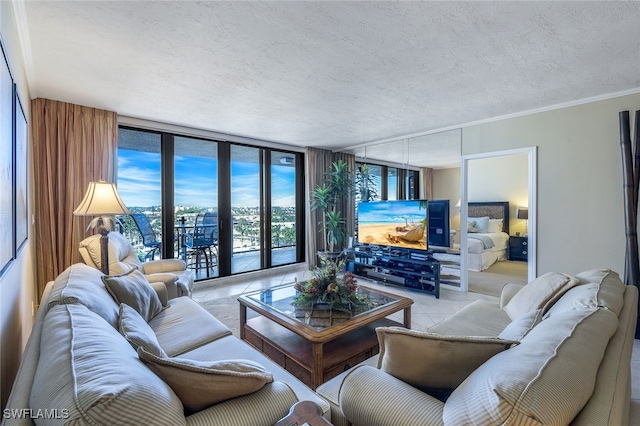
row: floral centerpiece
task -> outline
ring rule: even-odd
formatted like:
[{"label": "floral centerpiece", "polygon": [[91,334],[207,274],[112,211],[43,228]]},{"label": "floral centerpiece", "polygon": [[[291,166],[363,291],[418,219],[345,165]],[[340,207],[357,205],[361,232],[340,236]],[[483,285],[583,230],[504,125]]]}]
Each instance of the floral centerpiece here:
[{"label": "floral centerpiece", "polygon": [[348,271],[342,276],[338,276],[338,272],[344,267],[344,261],[342,260],[335,262],[323,257],[321,260],[321,266],[312,271],[313,277],[304,282],[299,282],[296,278],[294,288],[298,291],[291,305],[301,308],[312,309],[321,306],[328,306],[330,309],[348,312],[353,312],[356,308],[368,307],[369,303],[368,298],[363,295],[358,295],[357,291],[358,285],[354,274]]}]

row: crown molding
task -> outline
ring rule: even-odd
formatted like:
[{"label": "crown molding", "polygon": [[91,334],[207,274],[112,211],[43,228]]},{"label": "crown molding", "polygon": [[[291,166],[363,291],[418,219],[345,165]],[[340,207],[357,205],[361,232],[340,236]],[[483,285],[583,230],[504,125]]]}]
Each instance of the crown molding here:
[{"label": "crown molding", "polygon": [[11,0],[12,8],[19,40],[22,52],[24,71],[29,89],[32,98],[36,98],[38,94],[36,80],[35,81],[33,58],[31,45],[28,28],[26,12],[25,7],[26,1],[22,0]]}]

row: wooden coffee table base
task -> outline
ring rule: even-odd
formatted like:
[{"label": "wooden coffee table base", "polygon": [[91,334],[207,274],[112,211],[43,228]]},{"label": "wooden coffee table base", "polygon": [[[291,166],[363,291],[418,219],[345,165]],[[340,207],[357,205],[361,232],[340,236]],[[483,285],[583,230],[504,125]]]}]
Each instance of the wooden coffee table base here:
[{"label": "wooden coffee table base", "polygon": [[324,343],[314,343],[307,340],[293,332],[263,316],[259,316],[248,320],[243,326],[243,336],[244,340],[276,362],[308,386],[313,389],[357,364],[379,353],[379,347],[375,328],[383,326],[403,326],[400,323],[384,318]]}]

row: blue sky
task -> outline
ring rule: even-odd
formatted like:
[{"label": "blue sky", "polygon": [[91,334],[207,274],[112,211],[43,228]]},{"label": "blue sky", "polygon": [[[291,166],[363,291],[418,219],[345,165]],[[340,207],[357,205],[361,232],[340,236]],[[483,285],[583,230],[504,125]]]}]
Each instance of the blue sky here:
[{"label": "blue sky", "polygon": [[[142,207],[157,206],[161,204],[160,183],[160,153],[118,149],[118,191],[126,205],[132,207]],[[175,156],[175,206],[194,206],[209,207],[217,205],[217,159],[206,158]],[[259,194],[258,167],[257,163],[232,162],[232,207],[255,207],[259,205]],[[274,206],[293,206],[295,199],[294,187],[295,171],[293,167],[274,165],[272,169],[272,197]]]}]

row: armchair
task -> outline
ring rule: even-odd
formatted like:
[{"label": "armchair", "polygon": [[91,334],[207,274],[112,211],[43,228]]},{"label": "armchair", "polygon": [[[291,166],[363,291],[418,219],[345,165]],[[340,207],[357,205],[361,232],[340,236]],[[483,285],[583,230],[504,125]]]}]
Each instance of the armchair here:
[{"label": "armchair", "polygon": [[[186,265],[184,261],[177,259],[152,260],[144,263],[139,260],[130,242],[121,234],[117,232],[110,232],[108,246],[109,260],[109,270],[111,274],[123,274],[135,267],[141,271],[150,282],[164,282],[167,287],[167,294],[169,299],[181,296],[186,296],[190,297],[194,279],[191,271],[186,269]],[[81,241],[79,251],[86,264],[97,269],[101,269],[100,234],[95,234]]]}]

